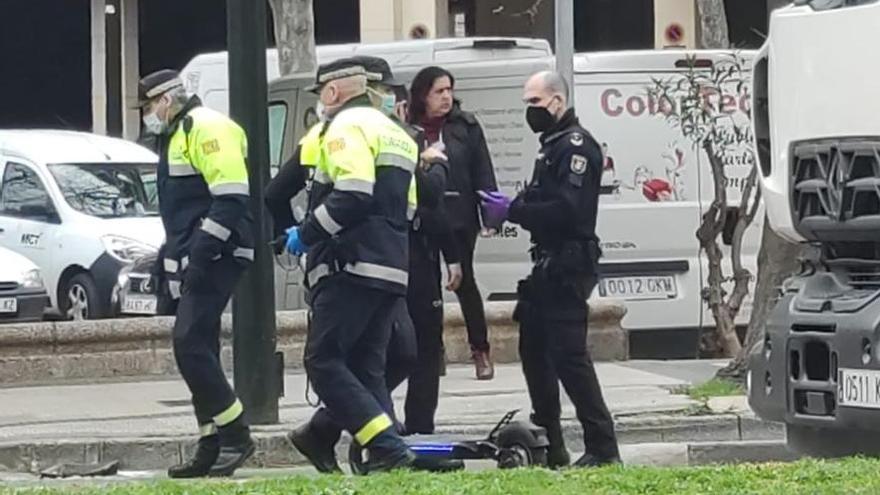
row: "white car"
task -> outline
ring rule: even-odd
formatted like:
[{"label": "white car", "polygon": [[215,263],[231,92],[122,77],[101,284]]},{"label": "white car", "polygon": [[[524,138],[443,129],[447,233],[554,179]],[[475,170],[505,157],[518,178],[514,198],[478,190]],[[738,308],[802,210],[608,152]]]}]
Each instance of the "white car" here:
[{"label": "white car", "polygon": [[25,257],[8,249],[0,248],[0,323],[38,321],[42,319],[44,311],[48,303],[48,299],[39,268],[35,264]]},{"label": "white car", "polygon": [[116,315],[118,310],[112,296],[121,269],[139,257],[156,252],[164,239],[164,231],[158,214],[157,181],[157,156],[147,149],[127,141],[80,132],[33,130],[0,130],[0,245],[28,257],[41,269],[51,302],[50,312],[77,319],[103,318]]}]

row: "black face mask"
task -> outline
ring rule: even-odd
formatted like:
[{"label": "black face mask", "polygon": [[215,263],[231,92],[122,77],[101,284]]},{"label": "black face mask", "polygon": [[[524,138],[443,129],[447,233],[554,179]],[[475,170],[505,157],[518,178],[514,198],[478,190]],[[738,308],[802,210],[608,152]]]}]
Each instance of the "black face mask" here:
[{"label": "black face mask", "polygon": [[530,128],[536,133],[542,133],[547,131],[553,127],[556,123],[556,118],[546,107],[534,106],[528,106],[526,113],[526,120]]}]

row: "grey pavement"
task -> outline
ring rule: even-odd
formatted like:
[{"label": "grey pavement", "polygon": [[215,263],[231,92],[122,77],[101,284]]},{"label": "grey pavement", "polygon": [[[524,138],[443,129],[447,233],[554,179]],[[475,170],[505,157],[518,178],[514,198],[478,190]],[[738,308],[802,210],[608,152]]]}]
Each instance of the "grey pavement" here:
[{"label": "grey pavement", "polygon": [[[196,432],[187,390],[181,379],[25,387],[0,389],[0,442],[4,443],[88,439],[136,438],[188,436]],[[597,363],[596,368],[609,407],[615,416],[668,413],[687,409],[694,404],[689,398],[673,393],[677,387],[710,379],[725,362],[716,361],[632,361],[613,363]],[[451,366],[441,384],[441,395],[437,418],[438,429],[467,425],[476,427],[493,424],[508,410],[520,408],[527,413],[530,404],[519,365],[499,365],[494,380],[485,382],[475,381],[471,366]],[[285,394],[280,403],[281,424],[257,427],[258,431],[276,431],[307,419],[313,411],[305,399],[305,376],[300,373],[287,373],[285,381]],[[574,418],[573,408],[565,397],[563,417]],[[404,385],[394,393],[398,407],[402,405],[405,389]]]}]

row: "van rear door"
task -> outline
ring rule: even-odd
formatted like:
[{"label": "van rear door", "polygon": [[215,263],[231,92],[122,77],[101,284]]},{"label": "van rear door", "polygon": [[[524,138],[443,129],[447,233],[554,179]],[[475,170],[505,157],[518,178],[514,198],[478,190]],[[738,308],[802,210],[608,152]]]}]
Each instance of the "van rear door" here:
[{"label": "van rear door", "polygon": [[602,278],[592,298],[624,300],[628,311],[622,323],[629,330],[652,329],[696,329],[702,326],[701,292],[702,282],[700,251],[695,235],[700,222],[700,181],[703,173],[697,155],[676,129],[668,124],[662,114],[660,104],[648,95],[652,80],[665,74],[644,69],[653,66],[638,57],[627,60],[630,54],[610,54],[587,55],[576,62],[576,105],[582,123],[602,146],[605,153],[598,225],[598,233],[603,247]]}]

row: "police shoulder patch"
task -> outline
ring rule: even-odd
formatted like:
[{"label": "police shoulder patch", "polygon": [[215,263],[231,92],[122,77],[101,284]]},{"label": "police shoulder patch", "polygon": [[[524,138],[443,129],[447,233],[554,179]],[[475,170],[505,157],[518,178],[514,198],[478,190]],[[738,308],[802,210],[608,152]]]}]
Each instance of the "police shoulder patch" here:
[{"label": "police shoulder patch", "polygon": [[577,146],[582,146],[584,143],[584,137],[582,134],[578,133],[574,133],[570,135],[570,141],[572,145]]},{"label": "police shoulder patch", "polygon": [[328,152],[332,154],[333,153],[344,150],[346,146],[344,138],[337,138],[327,143]]},{"label": "police shoulder patch", "polygon": [[582,175],[586,172],[588,164],[587,158],[581,155],[573,154],[570,163],[570,170],[574,173],[578,175]]},{"label": "police shoulder patch", "polygon": [[220,147],[218,139],[213,139],[203,142],[201,146],[203,154],[208,155],[220,151]]}]

